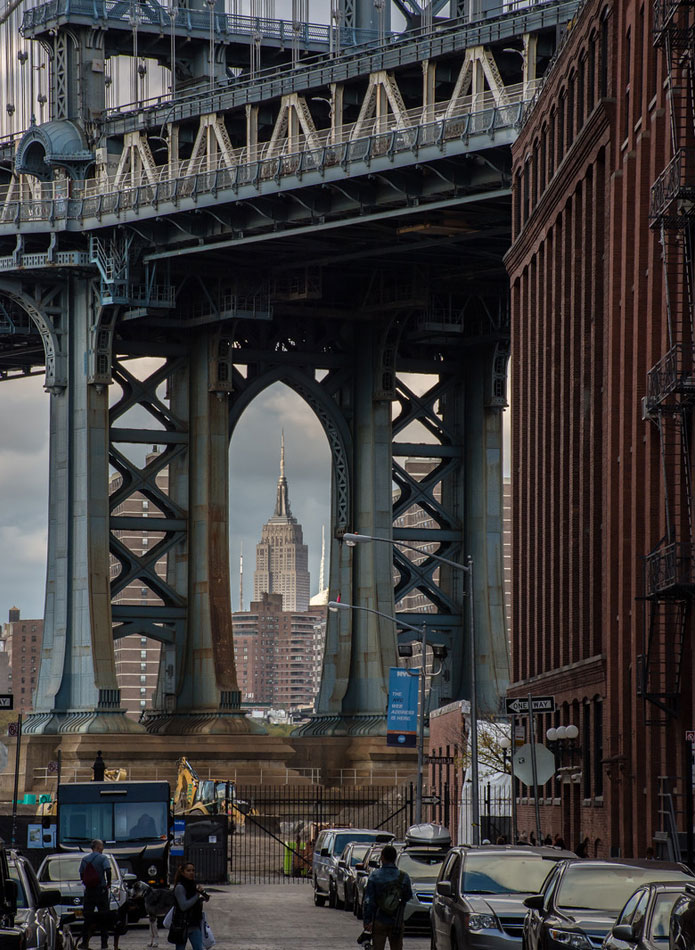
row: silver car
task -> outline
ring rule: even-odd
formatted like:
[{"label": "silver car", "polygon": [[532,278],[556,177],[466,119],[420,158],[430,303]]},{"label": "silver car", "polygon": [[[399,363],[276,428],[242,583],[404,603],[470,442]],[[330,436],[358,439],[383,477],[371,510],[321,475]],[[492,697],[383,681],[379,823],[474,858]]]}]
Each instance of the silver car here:
[{"label": "silver car", "polygon": [[[38,879],[43,887],[54,887],[60,890],[61,900],[55,909],[61,915],[73,914],[77,918],[73,927],[82,925],[83,916],[84,887],[80,879],[79,868],[85,853],[80,852],[48,855],[39,867]],[[112,855],[105,854],[111,864],[110,911],[118,916],[122,933],[126,925],[126,916],[129,878],[135,879],[135,875],[124,875]]]},{"label": "silver car", "polygon": [[312,876],[314,896],[314,903],[318,906],[323,906],[327,899],[331,907],[337,907],[339,899],[337,895],[336,876],[340,857],[347,844],[352,841],[365,842],[381,842],[385,845],[393,840],[393,834],[372,829],[332,828],[320,832],[314,845],[312,867]]},{"label": "silver car", "polygon": [[435,890],[431,913],[432,927],[432,943],[434,950],[521,950],[522,934],[527,908],[524,904],[525,898],[540,891],[545,879],[558,862],[577,857],[573,853],[550,847],[504,846],[459,846],[450,851],[441,869]]}]

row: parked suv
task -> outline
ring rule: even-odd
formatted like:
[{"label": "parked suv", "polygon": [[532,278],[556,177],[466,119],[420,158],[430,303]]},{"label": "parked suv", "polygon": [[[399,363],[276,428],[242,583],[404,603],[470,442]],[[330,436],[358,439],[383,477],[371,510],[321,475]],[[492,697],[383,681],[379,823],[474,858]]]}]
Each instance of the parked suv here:
[{"label": "parked suv", "polygon": [[520,950],[524,920],[527,910],[523,900],[541,888],[546,878],[557,863],[577,855],[553,847],[491,846],[467,846],[452,848],[444,862],[436,885],[432,907],[432,943],[434,950]]},{"label": "parked suv", "polygon": [[329,828],[320,832],[314,845],[312,865],[312,875],[315,905],[323,906],[327,899],[331,907],[337,907],[336,873],[340,856],[348,843],[352,841],[389,843],[394,838],[393,834],[373,829]]}]

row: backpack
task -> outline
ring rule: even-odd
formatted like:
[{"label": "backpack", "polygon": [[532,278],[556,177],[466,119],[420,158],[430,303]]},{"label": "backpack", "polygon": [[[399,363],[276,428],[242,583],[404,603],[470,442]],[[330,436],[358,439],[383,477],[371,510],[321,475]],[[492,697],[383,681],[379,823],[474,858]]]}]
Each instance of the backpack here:
[{"label": "backpack", "polygon": [[85,863],[81,876],[82,882],[85,888],[95,888],[101,886],[102,881],[101,876],[93,861],[88,859]]},{"label": "backpack", "polygon": [[403,888],[404,872],[399,870],[398,877],[390,881],[385,884],[376,898],[376,903],[379,910],[387,916],[392,917],[396,916],[401,905]]}]

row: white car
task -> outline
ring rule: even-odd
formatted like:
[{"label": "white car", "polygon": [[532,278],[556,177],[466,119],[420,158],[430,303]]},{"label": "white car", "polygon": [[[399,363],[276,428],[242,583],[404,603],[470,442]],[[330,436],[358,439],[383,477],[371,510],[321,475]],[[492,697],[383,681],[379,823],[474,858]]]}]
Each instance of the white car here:
[{"label": "white car", "polygon": [[[79,868],[85,854],[81,852],[48,855],[38,869],[38,880],[42,886],[60,889],[61,901],[54,907],[60,916],[72,914],[76,919],[74,926],[79,926],[83,918],[84,887],[80,879]],[[135,879],[134,875],[124,875],[113,856],[109,854],[105,854],[111,865],[110,910],[121,918],[121,932],[125,931],[127,920],[128,884],[130,878]]]}]

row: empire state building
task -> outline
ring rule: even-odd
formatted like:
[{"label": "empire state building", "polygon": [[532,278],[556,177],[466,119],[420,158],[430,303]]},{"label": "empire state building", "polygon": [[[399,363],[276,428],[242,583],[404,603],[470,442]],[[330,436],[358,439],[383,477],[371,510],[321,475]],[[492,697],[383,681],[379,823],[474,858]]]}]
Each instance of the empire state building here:
[{"label": "empire state building", "polygon": [[256,548],[256,568],[254,576],[254,601],[261,601],[263,593],[282,594],[282,611],[306,612],[309,608],[310,592],[310,576],[308,570],[308,548],[303,543],[302,527],[291,513],[285,471],[284,432],[281,443],[280,476],[278,481],[275,512],[263,527],[260,542]]}]

